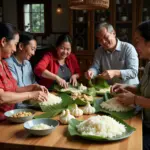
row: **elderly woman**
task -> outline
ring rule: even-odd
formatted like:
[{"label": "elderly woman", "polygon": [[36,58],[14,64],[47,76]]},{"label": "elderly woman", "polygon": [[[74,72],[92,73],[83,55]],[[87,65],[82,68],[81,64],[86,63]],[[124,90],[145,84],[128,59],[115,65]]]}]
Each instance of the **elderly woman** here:
[{"label": "elderly woman", "polygon": [[14,108],[14,104],[26,100],[32,99],[36,101],[43,101],[47,100],[47,90],[45,87],[37,85],[36,84],[28,86],[22,87],[17,87],[17,83],[15,79],[13,77],[11,73],[5,60],[2,59],[5,58],[9,58],[16,50],[16,46],[19,40],[19,35],[17,30],[13,25],[6,23],[0,23],[0,120],[4,120],[5,119],[4,114],[4,112],[10,110]]},{"label": "elderly woman", "polygon": [[51,86],[56,82],[61,86],[66,88],[68,86],[68,82],[70,82],[73,86],[77,85],[77,79],[79,78],[80,74],[80,69],[76,58],[74,54],[71,53],[71,46],[72,42],[70,36],[68,35],[61,35],[58,39],[56,43],[56,50],[52,52],[49,52],[46,54],[44,56],[41,60],[37,65],[34,70],[35,74],[40,77],[40,79],[39,83],[45,86],[49,89],[53,87]]},{"label": "elderly woman", "polygon": [[31,65],[29,61],[30,59],[35,53],[37,47],[37,43],[33,35],[27,32],[22,32],[19,36],[19,43],[18,43],[16,52],[11,57],[6,59],[9,68],[13,76],[16,80],[19,87],[23,87],[29,85],[34,84],[36,83],[34,74],[33,73]]},{"label": "elderly woman", "polygon": [[[144,150],[149,150],[150,148],[150,106],[150,62],[148,62],[145,68],[144,73],[144,74],[139,85],[140,86],[131,86],[119,84],[115,84],[111,89],[111,92],[117,92],[115,93],[121,92],[121,93],[117,95],[117,99],[122,103],[125,105],[132,105],[130,104],[138,105],[142,106],[144,108],[143,113],[143,119],[144,117],[143,124],[143,146]],[[140,56],[140,58],[149,59],[150,59],[150,21],[149,21],[141,23],[137,28],[134,37],[135,42],[135,46]],[[138,93],[139,95],[139,96],[137,95]]]}]

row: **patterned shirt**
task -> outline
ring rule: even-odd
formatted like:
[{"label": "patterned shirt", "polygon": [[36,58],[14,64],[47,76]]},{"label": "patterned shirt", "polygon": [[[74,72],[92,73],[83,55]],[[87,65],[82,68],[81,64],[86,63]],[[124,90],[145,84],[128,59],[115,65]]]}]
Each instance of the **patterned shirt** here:
[{"label": "patterned shirt", "polygon": [[123,83],[132,85],[135,84],[135,85],[139,83],[138,76],[138,68],[139,64],[138,57],[137,53],[135,49],[131,44],[124,42],[121,41],[117,39],[117,45],[115,51],[111,52],[104,50],[103,47],[100,47],[96,52],[94,60],[92,65],[90,69],[94,71],[94,75],[96,76],[97,74],[101,73],[106,70],[120,70],[121,74],[121,78],[112,78],[114,79],[107,81],[111,84],[118,83]]},{"label": "patterned shirt", "polygon": [[[3,60],[1,61],[2,63],[2,65],[0,65],[0,89],[3,89],[5,91],[15,92],[17,87],[17,83],[15,79],[13,77],[10,71],[9,70],[7,63]],[[4,115],[4,111],[5,113],[6,111],[14,109],[14,104],[0,104],[0,120],[4,120],[5,119]]]}]

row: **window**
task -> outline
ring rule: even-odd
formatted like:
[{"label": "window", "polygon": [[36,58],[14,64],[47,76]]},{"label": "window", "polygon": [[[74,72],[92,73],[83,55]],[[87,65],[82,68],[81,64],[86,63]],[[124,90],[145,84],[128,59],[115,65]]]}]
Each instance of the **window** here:
[{"label": "window", "polygon": [[44,4],[25,4],[24,7],[24,30],[32,33],[44,33],[45,28],[44,27]]},{"label": "window", "polygon": [[46,35],[46,34],[48,35],[51,31],[51,4],[49,0],[18,0],[17,5],[18,3],[18,25],[19,29],[25,31],[30,32],[35,34]]}]

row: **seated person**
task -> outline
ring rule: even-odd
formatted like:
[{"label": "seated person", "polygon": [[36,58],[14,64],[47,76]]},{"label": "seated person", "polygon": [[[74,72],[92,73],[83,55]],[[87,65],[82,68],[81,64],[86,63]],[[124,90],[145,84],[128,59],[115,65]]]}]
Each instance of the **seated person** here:
[{"label": "seated person", "polygon": [[71,53],[71,47],[72,41],[70,36],[68,35],[60,35],[56,43],[56,48],[54,51],[46,53],[44,56],[36,66],[34,70],[35,74],[39,77],[40,77],[40,81],[39,82],[40,84],[45,86],[49,89],[51,89],[55,82],[56,82],[61,86],[65,88],[69,85],[68,84],[67,82],[69,82],[74,86],[78,85],[77,84],[77,79],[79,78],[80,74],[80,69],[76,58],[74,54]]},{"label": "seated person", "polygon": [[[143,150],[150,150],[150,61],[148,61],[146,67],[145,65],[144,73],[138,86],[135,86],[123,84],[118,84],[118,83],[112,86],[111,91],[113,93],[118,93],[116,96],[117,100],[121,103],[128,106],[133,105],[138,105],[142,107],[143,107],[142,117],[143,121]],[[141,59],[150,60],[150,32],[147,31],[150,31],[150,20],[148,21],[142,22],[142,23],[138,25],[135,31],[134,38],[134,40],[135,46],[139,54],[139,56]]]},{"label": "seated person", "polygon": [[19,87],[23,87],[29,85],[34,84],[36,83],[34,74],[33,73],[31,65],[29,61],[30,59],[35,53],[37,46],[36,40],[35,39],[33,35],[27,32],[23,32],[18,36],[20,36],[18,46],[17,44],[17,49],[15,53],[10,58],[4,59],[7,61],[8,65],[9,68],[13,76],[16,80]]},{"label": "seated person", "polygon": [[90,79],[99,74],[99,76],[107,80],[109,84],[119,83],[123,83],[130,84],[130,85],[137,84],[139,83],[138,76],[138,65],[139,67],[138,57],[137,53],[134,47],[130,44],[126,42],[120,41],[120,40],[116,38],[116,33],[112,26],[113,25],[111,25],[107,23],[103,23],[98,25],[96,32],[96,34],[98,41],[101,46],[96,51],[93,63],[91,67],[85,74],[86,78]]},{"label": "seated person", "polygon": [[31,99],[37,101],[43,101],[47,100],[48,96],[47,94],[48,90],[43,86],[41,86],[37,84],[33,84],[28,86],[22,87],[17,87],[17,83],[15,79],[13,77],[9,69],[6,61],[2,59],[4,59],[9,58],[16,50],[16,46],[19,41],[19,35],[17,29],[12,25],[8,23],[0,23],[0,67],[0,121],[4,120],[5,119],[4,112],[14,109],[15,103],[22,102],[22,101]]}]

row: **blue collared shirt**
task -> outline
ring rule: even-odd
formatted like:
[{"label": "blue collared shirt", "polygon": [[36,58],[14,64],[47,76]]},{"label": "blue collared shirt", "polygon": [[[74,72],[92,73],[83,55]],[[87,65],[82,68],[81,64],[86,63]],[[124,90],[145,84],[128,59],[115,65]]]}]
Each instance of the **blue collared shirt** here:
[{"label": "blue collared shirt", "polygon": [[107,81],[111,84],[118,83],[123,83],[133,85],[133,84],[137,84],[139,83],[138,76],[138,72],[139,62],[137,53],[134,47],[130,44],[126,42],[123,42],[118,39],[117,40],[117,45],[115,51],[111,52],[104,50],[103,47],[99,47],[96,52],[95,55],[93,63],[90,69],[94,71],[94,75],[96,76],[97,74],[101,73],[106,70],[120,70],[121,74],[121,78],[112,78],[114,79]]},{"label": "blue collared shirt", "polygon": [[9,57],[11,58],[5,59],[7,61],[8,65],[9,68],[13,76],[16,80],[19,87],[23,87],[29,85],[38,83],[35,80],[35,76],[34,76],[30,62],[28,60],[24,60],[23,64],[20,64],[16,59],[14,56]]}]

